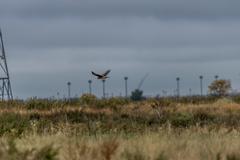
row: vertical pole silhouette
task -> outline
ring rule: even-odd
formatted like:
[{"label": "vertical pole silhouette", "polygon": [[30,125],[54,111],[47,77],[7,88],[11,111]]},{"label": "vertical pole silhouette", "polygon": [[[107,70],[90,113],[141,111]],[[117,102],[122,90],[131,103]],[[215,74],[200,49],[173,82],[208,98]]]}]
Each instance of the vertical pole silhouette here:
[{"label": "vertical pole silhouette", "polygon": [[89,86],[89,94],[92,94],[92,88],[91,83],[92,85],[92,80],[88,80]]},{"label": "vertical pole silhouette", "polygon": [[217,75],[214,76],[215,80],[218,80],[219,76]]},{"label": "vertical pole silhouette", "polygon": [[193,89],[189,88],[189,95],[191,98],[192,94],[192,90]]},{"label": "vertical pole silhouette", "polygon": [[128,96],[128,84],[127,83],[128,77],[124,77],[125,83],[125,98],[129,97]]},{"label": "vertical pole silhouette", "polygon": [[57,92],[57,99],[60,100],[60,94],[61,93]]},{"label": "vertical pole silhouette", "polygon": [[167,91],[166,90],[162,90],[162,93],[163,97],[167,97]]},{"label": "vertical pole silhouette", "polygon": [[200,95],[203,96],[203,76],[201,75],[199,76],[200,82]]},{"label": "vertical pole silhouette", "polygon": [[103,99],[107,98],[106,97],[105,88],[105,79],[102,80],[103,86]]},{"label": "vertical pole silhouette", "polygon": [[4,45],[3,40],[1,29],[0,30],[0,50],[1,48],[0,55],[0,73],[1,71],[0,76],[1,74],[0,79],[0,93],[1,91],[0,95],[2,102],[5,99],[12,100],[13,98],[11,86],[9,74],[8,69],[6,57]]},{"label": "vertical pole silhouette", "polygon": [[71,82],[69,82],[67,83],[68,89],[68,98],[70,101],[71,97]]},{"label": "vertical pole silhouette", "polygon": [[176,78],[177,84],[177,97],[180,97],[180,77],[178,77]]}]

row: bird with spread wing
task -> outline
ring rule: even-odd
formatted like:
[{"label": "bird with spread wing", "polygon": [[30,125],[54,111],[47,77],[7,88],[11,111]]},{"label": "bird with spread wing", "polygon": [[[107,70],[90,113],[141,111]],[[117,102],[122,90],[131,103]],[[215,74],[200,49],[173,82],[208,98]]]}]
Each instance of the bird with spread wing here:
[{"label": "bird with spread wing", "polygon": [[91,73],[95,76],[98,78],[96,79],[105,80],[110,77],[107,77],[107,76],[110,72],[112,70],[107,70],[106,72],[102,74],[98,74],[92,71]]}]

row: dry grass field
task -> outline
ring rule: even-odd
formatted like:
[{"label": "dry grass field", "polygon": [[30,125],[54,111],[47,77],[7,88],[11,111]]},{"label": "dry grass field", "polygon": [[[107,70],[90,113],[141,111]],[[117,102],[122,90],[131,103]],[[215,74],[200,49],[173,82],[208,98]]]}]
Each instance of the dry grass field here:
[{"label": "dry grass field", "polygon": [[49,100],[41,100],[33,99],[25,101],[2,102],[0,110],[0,159],[8,160],[117,160],[236,160],[240,159],[240,105],[237,101],[230,99],[217,99],[205,101],[174,101],[166,99],[157,100],[151,99],[139,102],[132,102],[128,100],[113,98],[115,99],[99,100],[89,97],[84,97],[74,102],[69,102]]}]

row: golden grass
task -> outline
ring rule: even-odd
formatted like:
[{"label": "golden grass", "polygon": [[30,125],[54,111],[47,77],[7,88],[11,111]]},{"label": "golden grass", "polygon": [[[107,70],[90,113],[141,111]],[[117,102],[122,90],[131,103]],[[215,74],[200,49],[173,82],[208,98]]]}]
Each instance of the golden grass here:
[{"label": "golden grass", "polygon": [[155,160],[162,154],[165,158],[171,160],[214,160],[219,156],[224,160],[228,154],[238,154],[240,147],[240,133],[234,130],[230,132],[223,128],[217,131],[211,131],[207,128],[198,128],[194,127],[189,129],[177,130],[171,128],[167,128],[161,129],[157,132],[151,132],[132,136],[127,138],[120,135],[116,136],[106,135],[99,135],[96,137],[90,136],[72,136],[70,137],[62,133],[41,136],[37,135],[31,135],[17,140],[17,146],[22,150],[34,148],[40,148],[49,144],[54,144],[54,148],[59,148],[59,153],[58,158],[61,160],[71,160],[84,159],[88,160],[101,159],[106,159],[108,160],[113,159],[115,160],[128,159],[124,156],[127,152],[130,157],[141,157],[144,159]]},{"label": "golden grass", "polygon": [[[60,108],[53,108],[49,110],[27,109],[22,107],[16,108],[8,108],[0,109],[0,116],[9,113],[14,113],[22,116],[38,114],[44,118],[53,115],[53,119],[58,118],[58,113],[62,114],[79,112],[84,113],[79,115],[84,116],[87,114],[98,115],[102,114],[109,117],[101,121],[101,118],[84,121],[76,122],[72,123],[68,120],[52,123],[45,131],[45,127],[40,134],[35,127],[38,120],[31,121],[31,130],[22,134],[18,137],[14,137],[18,149],[22,151],[41,148],[48,145],[52,144],[54,148],[58,150],[57,158],[61,160],[120,160],[124,159],[129,160],[236,160],[240,158],[239,152],[240,148],[240,127],[235,124],[231,126],[222,125],[221,122],[232,124],[231,115],[237,118],[240,113],[240,104],[227,100],[220,100],[212,104],[198,104],[200,105],[175,103],[168,106],[153,105],[154,102],[143,101],[145,102],[132,103],[114,108],[96,108],[88,106],[68,106]],[[179,127],[173,126],[168,120],[163,124],[157,121],[153,129],[146,123],[141,121],[134,125],[133,121],[136,116],[145,119],[148,117],[161,118],[162,114],[173,115],[179,113],[187,113],[191,115],[204,114],[213,116],[223,118],[215,124],[208,124],[201,126],[197,123],[186,127],[181,126]],[[136,129],[131,132],[120,132],[125,127],[114,126],[110,125],[133,125],[131,129],[135,127],[142,127],[142,122],[146,128],[145,130]],[[118,116],[116,122],[112,124],[116,115],[128,115],[131,117],[127,121],[119,122],[122,116]],[[79,133],[79,128],[90,127],[87,131],[94,130],[94,134]],[[0,138],[0,142],[6,142],[11,136],[5,134]],[[106,125],[103,130],[111,130],[111,132],[101,132],[102,125]],[[190,120],[194,120],[198,119],[193,116]],[[224,119],[226,115],[231,119]],[[110,127],[106,127],[108,124]]]},{"label": "golden grass", "polygon": [[[100,114],[111,115],[115,112],[121,114],[135,115],[138,114],[151,115],[156,113],[152,105],[155,102],[144,101],[142,102],[137,102],[124,105],[120,106],[118,106],[116,111],[112,108],[98,108],[90,106],[81,105],[77,106],[70,106],[72,105],[61,107],[56,107],[49,109],[29,109],[22,107],[24,106],[16,107],[8,107],[0,108],[0,114],[11,113],[19,114],[21,115],[38,114],[42,116],[46,116],[58,113],[62,113],[75,112],[79,112],[95,114]],[[232,102],[231,100],[225,99],[221,99],[211,104],[201,104],[197,105],[193,104],[188,104],[174,103],[169,106],[157,106],[157,108],[171,113],[184,112],[194,113],[199,111],[209,113],[216,114],[235,113],[239,113],[240,111],[240,104]]]}]

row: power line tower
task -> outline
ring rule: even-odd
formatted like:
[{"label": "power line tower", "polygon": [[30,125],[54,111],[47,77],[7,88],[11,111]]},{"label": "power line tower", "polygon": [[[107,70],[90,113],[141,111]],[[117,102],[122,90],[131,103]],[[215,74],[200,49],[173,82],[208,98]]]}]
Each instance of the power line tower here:
[{"label": "power line tower", "polygon": [[1,48],[0,55],[0,100],[12,100],[13,98],[11,86],[9,75],[7,63],[5,52],[3,40],[1,29],[0,30],[0,50]]}]

